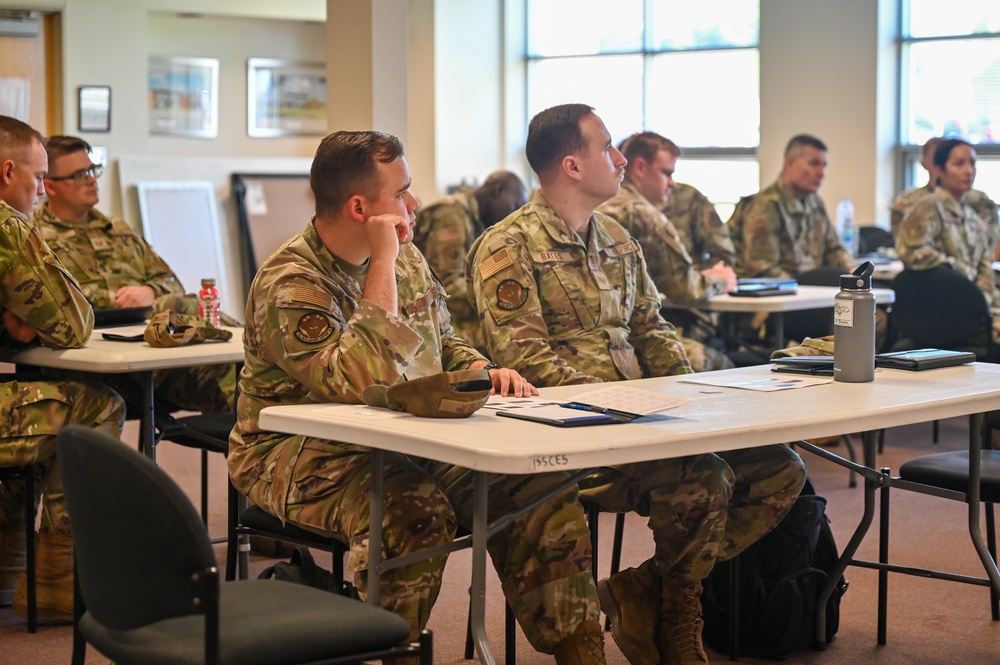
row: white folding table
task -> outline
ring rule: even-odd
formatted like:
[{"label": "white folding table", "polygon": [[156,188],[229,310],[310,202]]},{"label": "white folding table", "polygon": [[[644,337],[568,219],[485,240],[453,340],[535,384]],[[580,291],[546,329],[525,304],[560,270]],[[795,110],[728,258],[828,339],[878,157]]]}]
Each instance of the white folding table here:
[{"label": "white folding table", "polygon": [[[864,466],[828,453],[837,462],[861,472],[865,479],[865,512],[824,592],[830,594],[836,581],[851,562],[872,521],[880,475],[876,465],[876,430],[1000,409],[1000,365],[976,364],[920,372],[880,369],[873,382],[860,384],[836,383],[776,392],[761,392],[681,382],[684,377],[643,379],[627,385],[693,400],[690,404],[653,417],[624,424],[564,429],[502,417],[484,408],[465,420],[428,419],[367,406],[321,404],[268,407],[259,414],[261,427],[275,431],[331,439],[372,448],[373,477],[371,487],[370,543],[381,543],[382,475],[383,451],[394,451],[474,469],[474,500],[471,620],[480,662],[496,663],[484,629],[485,609],[486,539],[505,524],[501,515],[499,524],[488,522],[487,483],[489,473],[526,474],[555,470],[582,471],[593,467],[725,451],[864,431]],[[994,589],[1000,591],[1000,573],[989,557],[979,530],[978,482],[973,482],[975,493],[970,492],[970,531]],[[382,561],[380,547],[370,547],[369,601],[377,604],[380,574],[394,565]],[[711,374],[765,379],[771,375],[767,366],[727,370]],[[542,390],[542,396],[565,400],[594,386],[569,386]],[[982,416],[975,416],[969,450],[980,443]],[[819,602],[818,642],[823,641],[825,602]],[[978,480],[978,462],[970,470]]]},{"label": "white folding table", "polygon": [[141,330],[143,326],[132,326],[123,328],[111,328],[95,329],[86,346],[75,349],[59,349],[42,346],[31,347],[3,359],[15,364],[100,374],[130,374],[142,390],[142,412],[140,416],[140,450],[155,460],[154,404],[153,375],[154,370],[243,362],[242,328],[225,328],[234,334],[230,341],[214,341],[169,348],[153,348],[143,341],[135,342],[110,341],[103,338],[104,332],[120,334]]}]

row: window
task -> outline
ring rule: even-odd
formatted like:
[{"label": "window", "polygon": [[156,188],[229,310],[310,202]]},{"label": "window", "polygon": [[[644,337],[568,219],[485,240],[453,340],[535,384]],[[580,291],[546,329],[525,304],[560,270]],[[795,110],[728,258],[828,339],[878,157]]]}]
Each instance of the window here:
[{"label": "window", "polygon": [[682,146],[684,155],[678,165],[677,179],[700,188],[716,205],[724,220],[740,197],[759,190],[759,171],[756,155],[759,139],[759,3],[746,0],[703,0],[695,4],[678,0],[527,0],[527,116],[559,103],[580,102],[593,106],[602,117],[616,143],[636,131],[656,131]]},{"label": "window", "polygon": [[933,136],[962,138],[975,146],[980,161],[975,186],[996,200],[1000,195],[1000,3],[983,0],[952,0],[943,12],[940,0],[901,0],[901,102],[900,143],[902,147],[904,182],[906,189],[926,182],[926,174],[919,165],[921,144]]}]

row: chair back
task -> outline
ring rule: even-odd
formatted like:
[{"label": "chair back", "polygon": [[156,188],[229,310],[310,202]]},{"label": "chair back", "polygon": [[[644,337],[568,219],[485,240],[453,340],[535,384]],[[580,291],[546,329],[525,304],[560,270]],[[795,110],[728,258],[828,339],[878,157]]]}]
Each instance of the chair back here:
[{"label": "chair back", "polygon": [[151,461],[124,444],[96,430],[79,426],[66,426],[57,435],[57,452],[75,544],[76,573],[86,610],[94,620],[109,629],[128,630],[167,618],[202,613],[193,604],[193,576],[217,565],[214,554],[199,515],[181,489]]},{"label": "chair back", "polygon": [[859,236],[859,247],[858,251],[861,255],[873,253],[883,248],[895,248],[895,240],[891,232],[876,226],[862,226],[858,228]]},{"label": "chair back", "polygon": [[[807,337],[815,338],[834,334],[833,301],[831,297],[830,307],[787,312],[784,316],[785,338],[800,341]],[[841,275],[851,272],[839,266],[821,266],[801,273],[795,278],[800,285],[819,286],[839,286]]]},{"label": "chair back", "polygon": [[893,331],[897,340],[910,340],[915,348],[926,347],[949,348],[975,346],[988,347],[991,336],[991,316],[986,299],[977,284],[947,266],[941,266],[928,270],[904,270],[893,279],[892,287],[895,292],[895,301],[891,310]]}]

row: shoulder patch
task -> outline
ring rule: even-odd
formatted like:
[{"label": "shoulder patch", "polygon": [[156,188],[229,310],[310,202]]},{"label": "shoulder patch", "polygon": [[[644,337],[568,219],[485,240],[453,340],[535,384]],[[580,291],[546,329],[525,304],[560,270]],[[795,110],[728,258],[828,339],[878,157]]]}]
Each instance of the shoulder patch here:
[{"label": "shoulder patch", "polygon": [[605,250],[609,256],[616,257],[624,255],[624,254],[633,253],[639,250],[639,247],[634,240],[630,240],[630,241],[609,247]]},{"label": "shoulder patch", "polygon": [[295,337],[304,343],[311,344],[317,344],[329,338],[333,331],[333,326],[327,315],[317,312],[310,312],[300,317],[295,331],[294,332]]},{"label": "shoulder patch", "polygon": [[328,311],[333,311],[334,300],[332,295],[323,291],[300,286],[296,286],[291,291],[288,297],[288,303],[299,303],[312,305]]},{"label": "shoulder patch", "polygon": [[508,310],[518,309],[526,302],[529,289],[516,280],[512,279],[505,279],[499,283],[496,289],[497,305],[503,309]]},{"label": "shoulder patch", "polygon": [[513,261],[509,249],[505,247],[491,255],[486,259],[480,263],[479,268],[480,278],[485,280],[500,271],[512,265]]}]

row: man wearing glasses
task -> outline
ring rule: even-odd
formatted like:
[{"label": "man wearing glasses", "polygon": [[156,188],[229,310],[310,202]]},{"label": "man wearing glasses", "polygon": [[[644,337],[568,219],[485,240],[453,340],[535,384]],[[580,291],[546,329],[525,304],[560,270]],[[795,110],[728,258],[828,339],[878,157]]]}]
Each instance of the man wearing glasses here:
[{"label": "man wearing glasses", "polygon": [[[140,235],[124,220],[109,218],[94,208],[99,200],[98,180],[104,167],[91,161],[91,145],[82,139],[70,136],[52,136],[44,142],[50,168],[42,182],[48,199],[36,208],[33,221],[46,241],[79,283],[84,295],[95,309],[142,307],[152,306],[154,312],[170,309],[177,313],[193,315],[198,312],[195,295],[185,295],[184,287],[167,264]],[[181,409],[215,412],[231,409],[235,387],[235,368],[231,365],[211,365],[157,372],[154,378],[158,396]],[[224,325],[242,325],[224,314]]]}]

